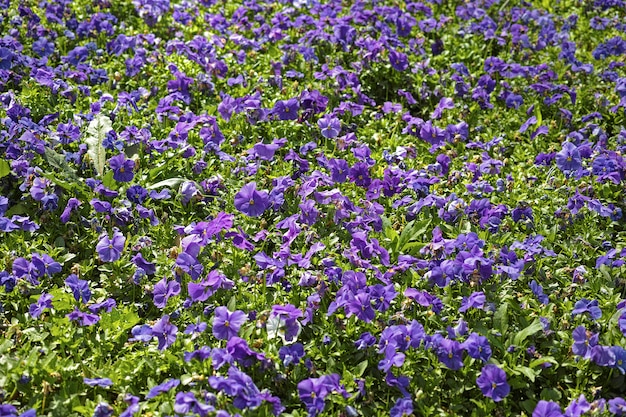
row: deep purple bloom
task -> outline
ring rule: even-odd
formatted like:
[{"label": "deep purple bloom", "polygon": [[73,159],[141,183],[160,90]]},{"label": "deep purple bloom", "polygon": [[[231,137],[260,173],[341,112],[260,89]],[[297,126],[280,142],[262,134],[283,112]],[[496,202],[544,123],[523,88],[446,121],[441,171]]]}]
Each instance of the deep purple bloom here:
[{"label": "deep purple bloom", "polygon": [[220,306],[215,309],[215,315],[213,323],[213,334],[217,339],[228,340],[232,337],[237,336],[237,335],[242,324],[246,322],[247,316],[243,311],[237,310],[231,313],[226,307]]},{"label": "deep purple bloom", "polygon": [[304,349],[302,343],[296,343],[292,345],[282,346],[279,350],[279,356],[282,361],[284,366],[288,366],[291,364],[298,364],[305,355]]},{"label": "deep purple bloom", "polygon": [[174,325],[170,323],[169,315],[165,315],[155,323],[151,330],[152,336],[157,337],[158,341],[158,349],[163,350],[172,345],[176,340],[178,328]]},{"label": "deep purple bloom", "polygon": [[122,251],[123,251],[126,239],[122,233],[116,230],[115,230],[111,239],[107,233],[103,233],[100,237],[100,239],[96,246],[96,250],[98,254],[101,261],[106,262],[112,262],[120,259]]},{"label": "deep purple bloom", "polygon": [[616,357],[612,347],[608,346],[600,345],[595,345],[591,350],[591,360],[599,366],[614,367],[616,362]]},{"label": "deep purple bloom", "polygon": [[85,384],[90,386],[109,387],[113,385],[113,382],[108,378],[83,378],[83,381]]},{"label": "deep purple bloom", "polygon": [[402,397],[397,400],[393,406],[390,411],[390,417],[400,417],[409,416],[413,415],[413,403],[411,398],[406,397]]},{"label": "deep purple bloom", "polygon": [[269,330],[269,324],[271,321],[275,335],[279,335],[287,342],[295,340],[300,333],[302,327],[298,320],[303,316],[302,311],[291,304],[284,305],[273,305],[268,324],[268,332]]},{"label": "deep purple bloom", "polygon": [[591,409],[591,405],[586,401],[585,396],[581,394],[578,399],[573,400],[565,410],[565,417],[579,417],[581,416]]},{"label": "deep purple bloom", "polygon": [[598,334],[594,334],[586,330],[584,326],[577,326],[573,331],[572,335],[573,339],[572,352],[577,355],[581,356],[586,359],[591,359],[591,349],[598,344]]},{"label": "deep purple bloom", "polygon": [[133,170],[135,166],[135,162],[126,158],[124,154],[119,154],[109,159],[109,164],[113,172],[113,177],[116,181],[121,182],[131,182],[134,176]]},{"label": "deep purple bloom", "polygon": [[183,271],[189,274],[193,280],[197,280],[203,272],[204,268],[202,264],[194,257],[186,252],[181,252],[178,256],[176,260],[176,265]]},{"label": "deep purple bloom", "polygon": [[149,393],[147,394],[146,399],[151,399],[162,393],[165,393],[176,387],[180,384],[180,379],[170,379],[150,389]]},{"label": "deep purple bloom", "polygon": [[268,192],[264,190],[260,191],[257,191],[255,182],[250,182],[242,187],[240,191],[235,196],[234,200],[235,208],[250,217],[259,217],[270,205],[269,196]]},{"label": "deep purple bloom", "polygon": [[179,295],[181,288],[180,283],[174,280],[168,282],[165,277],[155,284],[153,291],[153,301],[156,307],[163,309],[166,305],[168,299],[172,296]]},{"label": "deep purple bloom", "polygon": [[134,185],[127,188],[126,194],[127,198],[132,202],[138,204],[142,204],[148,196],[148,193],[146,189],[139,185]]},{"label": "deep purple bloom", "polygon": [[328,139],[336,138],[339,134],[341,129],[341,124],[340,120],[330,114],[327,114],[318,120],[317,124],[321,131],[322,136]]},{"label": "deep purple bloom", "polygon": [[488,364],[483,367],[480,375],[476,381],[484,396],[491,398],[496,402],[498,402],[505,398],[510,393],[510,387],[506,379],[506,373],[496,365],[492,364]]},{"label": "deep purple bloom", "polygon": [[128,403],[128,407],[118,416],[121,417],[131,417],[138,413],[140,409],[139,402],[139,397],[129,394],[124,395],[124,402]]},{"label": "deep purple bloom", "polygon": [[100,320],[99,316],[95,314],[87,313],[80,311],[77,307],[72,312],[66,315],[69,320],[77,322],[81,326],[90,326],[96,324]]},{"label": "deep purple bloom", "polygon": [[532,417],[563,417],[563,415],[560,407],[556,402],[550,401],[540,400],[536,406],[533,412]]},{"label": "deep purple bloom", "polygon": [[80,200],[76,199],[78,198],[71,197],[68,201],[66,206],[60,217],[61,222],[65,224],[69,221],[70,217],[72,211],[76,210],[81,204]]},{"label": "deep purple bloom", "polygon": [[32,317],[36,319],[42,314],[43,310],[47,308],[50,309],[53,307],[52,302],[52,295],[47,293],[42,293],[36,303],[30,305],[29,313]]},{"label": "deep purple bloom", "polygon": [[375,317],[375,312],[373,308],[372,308],[370,295],[362,292],[353,297],[346,305],[347,315],[349,316],[354,314],[361,320],[367,323],[372,321]]},{"label": "deep purple bloom", "polygon": [[279,120],[296,120],[298,117],[299,103],[296,97],[288,100],[281,100],[276,103],[271,113],[277,116]]},{"label": "deep purple bloom", "polygon": [[468,297],[464,297],[461,304],[461,307],[459,308],[459,312],[464,312],[471,308],[481,309],[485,306],[486,300],[486,295],[482,292],[474,292]]},{"label": "deep purple bloom", "polygon": [[79,279],[77,275],[71,273],[65,281],[65,283],[69,286],[73,293],[75,300],[78,301],[82,298],[83,303],[87,303],[91,298],[91,292],[89,288],[88,281]]},{"label": "deep purple bloom", "polygon": [[462,347],[467,351],[469,356],[475,359],[481,360],[486,363],[490,358],[492,353],[490,345],[487,338],[478,334],[473,332],[469,336],[466,341],[462,343]]},{"label": "deep purple bloom", "polygon": [[542,286],[539,284],[534,280],[532,280],[529,285],[533,293],[539,300],[542,304],[546,305],[550,302],[548,296],[544,294]]},{"label": "deep purple bloom", "polygon": [[196,399],[194,393],[190,392],[178,392],[175,399],[174,407],[174,411],[179,414],[185,415],[192,414],[196,414],[202,417],[206,417],[208,413],[214,410],[213,407]]},{"label": "deep purple bloom", "polygon": [[355,345],[357,349],[362,350],[374,345],[376,342],[376,337],[374,336],[369,332],[365,332],[355,341]]},{"label": "deep purple bloom", "polygon": [[331,171],[332,180],[336,182],[342,183],[346,181],[350,167],[347,162],[343,159],[337,159],[333,158],[328,161],[328,166]]},{"label": "deep purple bloom", "polygon": [[372,182],[369,172],[369,166],[364,162],[357,162],[353,167],[349,169],[348,173],[350,180],[354,182],[357,185],[364,188],[368,188]]},{"label": "deep purple bloom", "polygon": [[297,386],[300,399],[305,405],[310,415],[314,416],[323,411],[325,406],[324,401],[327,395],[334,390],[346,392],[339,385],[339,375],[335,374],[318,377],[320,378],[310,378],[299,382]]},{"label": "deep purple bloom", "polygon": [[556,154],[555,158],[558,168],[565,172],[572,172],[577,170],[582,167],[582,161],[580,153],[577,147],[573,143],[569,142],[564,142],[562,148],[562,150]]},{"label": "deep purple bloom", "polygon": [[47,275],[49,277],[57,273],[61,272],[62,268],[61,263],[54,261],[54,259],[45,253],[41,255],[37,254],[33,254],[31,261],[33,265],[39,272],[39,276]]},{"label": "deep purple bloom", "polygon": [[615,415],[618,416],[622,416],[626,415],[626,400],[620,397],[615,398],[608,401],[609,407],[609,411]]},{"label": "deep purple bloom", "polygon": [[457,340],[444,339],[440,339],[436,347],[436,351],[439,361],[452,370],[460,370],[463,366],[463,349],[461,345]]},{"label": "deep purple bloom", "polygon": [[575,303],[574,308],[571,315],[576,315],[585,313],[589,313],[592,319],[597,320],[602,316],[602,312],[598,305],[598,300],[589,300],[584,298]]}]

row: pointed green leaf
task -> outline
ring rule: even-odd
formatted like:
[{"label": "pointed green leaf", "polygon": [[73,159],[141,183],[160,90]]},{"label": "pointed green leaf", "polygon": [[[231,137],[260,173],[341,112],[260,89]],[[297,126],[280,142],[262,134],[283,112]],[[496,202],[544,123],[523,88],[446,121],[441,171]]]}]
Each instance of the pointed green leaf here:
[{"label": "pointed green leaf", "polygon": [[2,159],[0,159],[0,178],[7,176],[10,172],[10,166],[8,162]]},{"label": "pointed green leaf", "polygon": [[544,328],[538,318],[527,327],[516,334],[513,340],[513,345],[520,346],[524,341],[526,339],[530,336],[542,330]]}]

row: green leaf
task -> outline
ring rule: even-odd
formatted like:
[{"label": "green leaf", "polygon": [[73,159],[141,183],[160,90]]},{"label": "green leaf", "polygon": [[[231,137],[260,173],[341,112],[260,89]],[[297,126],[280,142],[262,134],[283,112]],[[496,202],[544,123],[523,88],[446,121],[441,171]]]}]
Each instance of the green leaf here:
[{"label": "green leaf", "polygon": [[368,364],[368,360],[364,360],[357,365],[355,371],[355,376],[360,377],[361,377],[367,368]]},{"label": "green leaf", "polygon": [[498,308],[494,314],[494,319],[493,317],[494,324],[494,328],[496,328],[501,334],[505,334],[508,329],[508,302],[504,301]]},{"label": "green leaf", "polygon": [[106,161],[106,151],[102,144],[107,134],[112,128],[112,123],[110,118],[100,113],[94,117],[94,119],[89,123],[84,141],[88,146],[88,151],[87,153],[91,159],[98,174],[102,177]]},{"label": "green leaf", "polygon": [[8,162],[2,159],[0,159],[0,178],[7,176],[10,172],[10,166]]},{"label": "green leaf", "polygon": [[116,188],[116,183],[113,177],[114,174],[113,171],[108,171],[106,175],[104,175],[103,180],[103,185],[108,188],[112,189]]},{"label": "green leaf", "polygon": [[539,319],[537,319],[527,327],[519,332],[514,336],[513,343],[514,345],[519,346],[530,336],[542,330],[543,327]]},{"label": "green leaf", "polygon": [[559,362],[553,357],[549,356],[545,356],[534,360],[530,362],[529,366],[530,368],[534,368],[541,365],[545,363],[550,363],[554,365],[559,365]]},{"label": "green leaf", "polygon": [[531,382],[534,382],[535,380],[536,375],[534,370],[528,367],[522,366],[515,366],[514,370],[522,374],[528,378]]},{"label": "green leaf", "polygon": [[155,189],[165,187],[175,187],[177,186],[183,182],[188,181],[187,179],[178,177],[174,177],[176,178],[172,178],[158,182],[159,183],[152,184],[147,186],[146,189]]},{"label": "green leaf", "polygon": [[46,148],[44,152],[44,158],[49,165],[56,169],[60,171],[68,177],[74,180],[78,180],[78,177],[76,173],[69,165],[63,156],[50,148]]},{"label": "green leaf", "polygon": [[232,312],[234,312],[236,309],[236,305],[237,301],[236,296],[233,295],[229,300],[227,306],[228,310]]},{"label": "green leaf", "polygon": [[79,413],[82,415],[86,416],[90,415],[90,411],[87,407],[79,405],[72,408],[72,411]]},{"label": "green leaf", "polygon": [[559,391],[553,388],[545,388],[541,391],[540,398],[547,401],[551,400],[557,402],[561,399],[562,395]]}]

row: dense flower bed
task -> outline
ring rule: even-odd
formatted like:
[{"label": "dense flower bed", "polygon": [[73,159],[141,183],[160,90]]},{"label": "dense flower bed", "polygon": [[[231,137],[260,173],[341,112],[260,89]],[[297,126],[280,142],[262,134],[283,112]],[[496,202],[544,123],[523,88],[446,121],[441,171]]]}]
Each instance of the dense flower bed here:
[{"label": "dense flower bed", "polygon": [[626,170],[626,4],[623,0],[501,1],[379,1],[53,0],[0,0],[0,416],[107,416],[240,415],[329,416],[487,415],[566,416],[626,414],[624,391],[626,364],[626,236],[624,225]]}]

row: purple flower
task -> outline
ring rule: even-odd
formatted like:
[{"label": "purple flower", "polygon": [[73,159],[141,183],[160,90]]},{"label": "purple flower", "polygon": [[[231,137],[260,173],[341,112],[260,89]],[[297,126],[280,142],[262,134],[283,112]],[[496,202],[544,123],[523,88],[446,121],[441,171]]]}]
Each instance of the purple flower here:
[{"label": "purple flower", "polygon": [[626,336],[626,311],[623,311],[618,320],[618,323],[621,333]]},{"label": "purple flower", "polygon": [[389,61],[392,67],[396,70],[401,72],[407,69],[409,64],[407,55],[394,49],[389,49]]},{"label": "purple flower", "polygon": [[153,291],[153,302],[157,308],[162,309],[166,306],[168,299],[172,296],[179,295],[181,288],[180,284],[176,281],[169,281],[169,283],[165,277],[155,284]]},{"label": "purple flower", "polygon": [[39,272],[39,276],[47,275],[49,277],[57,273],[61,272],[62,268],[61,263],[54,261],[54,259],[47,254],[43,254],[41,255],[37,254],[33,254],[31,262]]},{"label": "purple flower", "polygon": [[158,349],[163,350],[172,345],[176,340],[178,328],[174,325],[170,323],[169,315],[164,315],[161,319],[157,321],[151,330],[152,336],[157,337],[158,341]]},{"label": "purple flower", "polygon": [[296,344],[286,346],[282,346],[279,350],[279,356],[282,361],[284,366],[288,366],[291,364],[297,365],[305,355],[304,349],[302,343],[294,343]]},{"label": "purple flower", "polygon": [[529,285],[533,293],[539,300],[542,304],[546,305],[550,302],[548,296],[544,294],[542,286],[539,284],[534,280],[532,280]]},{"label": "purple flower", "polygon": [[174,411],[179,414],[187,415],[191,413],[199,415],[203,417],[207,416],[209,412],[213,411],[215,409],[213,407],[207,404],[201,402],[196,399],[194,393],[190,392],[178,392],[175,399],[174,407]]},{"label": "purple flower", "polygon": [[569,405],[565,411],[565,417],[579,417],[584,414],[591,409],[591,405],[586,401],[585,396],[581,394],[578,399],[573,400]]},{"label": "purple flower", "polygon": [[562,150],[556,154],[555,158],[557,166],[562,171],[567,173],[568,172],[576,171],[582,167],[582,161],[580,153],[577,147],[573,143],[569,142],[564,142],[562,148]]},{"label": "purple flower", "polygon": [[609,407],[609,411],[615,415],[617,416],[621,416],[626,415],[626,400],[620,397],[615,398],[608,401]]},{"label": "purple flower", "polygon": [[181,252],[178,256],[176,260],[176,265],[183,271],[189,274],[194,281],[198,279],[202,273],[204,268],[202,264],[195,258],[186,252]]},{"label": "purple flower", "polygon": [[139,397],[129,394],[124,395],[124,402],[128,403],[128,407],[118,417],[131,417],[135,415],[140,410],[139,401]]},{"label": "purple flower", "polygon": [[73,197],[68,200],[68,201],[66,206],[60,217],[61,222],[65,224],[66,223],[68,222],[70,218],[71,212],[78,208],[81,204],[80,200],[77,199]]},{"label": "purple flower", "polygon": [[484,396],[493,399],[493,401],[498,402],[505,398],[510,393],[510,387],[506,379],[506,373],[496,365],[492,364],[488,364],[483,367],[480,375],[476,380],[477,385],[481,390]]},{"label": "purple flower", "polygon": [[286,342],[294,341],[300,333],[302,327],[298,320],[303,316],[302,311],[291,304],[287,304],[285,305],[273,305],[269,320],[268,321],[267,328],[272,337],[279,336]]},{"label": "purple flower", "polygon": [[365,332],[355,341],[355,345],[357,349],[362,350],[372,346],[376,343],[376,337],[374,336],[369,332]]},{"label": "purple flower", "polygon": [[598,334],[594,334],[586,330],[584,326],[577,326],[573,331],[572,335],[573,339],[572,352],[577,355],[581,356],[586,359],[591,359],[591,352],[592,348],[598,344]]},{"label": "purple flower", "polygon": [[341,123],[339,119],[330,114],[327,114],[318,120],[317,124],[321,131],[322,136],[328,139],[336,138],[339,134],[341,129]]},{"label": "purple flower", "polygon": [[600,366],[614,367],[616,362],[616,358],[615,353],[610,346],[596,345],[591,350],[591,360],[595,363]]},{"label": "purple flower", "polygon": [[110,417],[114,414],[114,410],[108,403],[104,402],[100,402],[95,408],[92,417]]},{"label": "purple flower", "polygon": [[111,239],[107,233],[103,233],[100,237],[100,239],[96,246],[96,250],[98,254],[101,261],[106,262],[112,262],[120,259],[122,251],[124,247],[126,239],[121,232],[115,230]]},{"label": "purple flower", "polygon": [[69,320],[77,322],[81,326],[90,326],[98,322],[100,318],[97,314],[85,313],[75,308],[74,311],[66,315]]},{"label": "purple flower", "polygon": [[237,336],[239,330],[242,324],[246,322],[247,316],[243,311],[237,310],[231,313],[226,307],[220,306],[215,309],[215,315],[213,323],[213,334],[217,339],[228,340],[232,337]]},{"label": "purple flower", "polygon": [[490,359],[492,353],[490,345],[487,338],[478,334],[473,332],[469,336],[465,342],[463,342],[462,347],[467,351],[469,356],[475,359],[483,360],[481,361],[486,362]]},{"label": "purple flower", "polygon": [[36,303],[30,305],[29,313],[32,317],[36,319],[42,314],[43,310],[47,308],[50,309],[53,307],[52,302],[52,295],[47,293],[42,293]]},{"label": "purple flower", "polygon": [[444,339],[440,339],[436,347],[436,351],[439,361],[452,370],[460,370],[463,366],[463,349],[461,345],[457,340]]},{"label": "purple flower", "polygon": [[347,162],[343,159],[337,159],[333,158],[328,161],[328,166],[331,172],[332,180],[336,182],[342,183],[346,181],[348,174],[350,168]]},{"label": "purple flower", "polygon": [[83,303],[87,303],[91,298],[91,292],[89,288],[88,281],[79,279],[77,275],[71,273],[65,281],[66,285],[68,285],[72,291],[74,296],[75,300],[78,301],[82,298]]},{"label": "purple flower", "polygon": [[483,309],[486,301],[486,295],[482,292],[474,292],[468,297],[464,297],[462,301],[461,306],[459,309],[459,312],[464,312],[471,308]]},{"label": "purple flower", "polygon": [[390,411],[390,417],[398,417],[409,416],[413,415],[413,403],[411,398],[406,397],[402,397],[397,400],[394,405]]},{"label": "purple flower", "polygon": [[323,411],[325,406],[324,400],[327,395],[335,389],[342,390],[339,386],[339,375],[335,374],[331,374],[316,378],[311,378],[301,381],[297,386],[300,399],[305,405],[310,416],[314,416]]},{"label": "purple flower", "polygon": [[281,100],[276,103],[271,113],[277,116],[279,120],[296,120],[298,117],[299,103],[296,97],[288,100]]},{"label": "purple flower", "polygon": [[532,417],[563,417],[563,415],[560,407],[556,402],[550,401],[540,400],[536,406],[533,412]]},{"label": "purple flower", "polygon": [[348,173],[349,177],[356,185],[364,188],[368,188],[371,183],[371,178],[369,174],[369,166],[364,162],[357,162],[353,167],[349,169]]},{"label": "purple flower", "polygon": [[83,382],[87,385],[94,387],[94,386],[103,387],[105,388],[113,385],[113,382],[108,378],[83,378]]},{"label": "purple flower", "polygon": [[180,192],[181,198],[183,205],[187,205],[191,200],[199,194],[198,189],[196,185],[193,181],[186,181],[181,184],[180,188]]},{"label": "purple flower", "polygon": [[602,316],[602,312],[598,306],[598,300],[589,300],[584,298],[575,303],[574,308],[571,315],[576,315],[585,313],[589,313],[592,319],[597,320]]},{"label": "purple flower", "polygon": [[127,198],[132,202],[138,204],[142,204],[148,196],[148,193],[146,189],[139,185],[134,185],[127,188],[126,194]]},{"label": "purple flower", "polygon": [[234,202],[236,209],[250,217],[258,217],[270,206],[269,195],[267,191],[257,191],[255,182],[250,182],[242,187],[240,191],[235,195]]},{"label": "purple flower", "polygon": [[169,379],[161,384],[153,387],[150,390],[145,399],[150,399],[155,397],[163,393],[165,393],[176,387],[180,384],[180,380],[176,379]]},{"label": "purple flower", "polygon": [[369,294],[362,292],[353,297],[346,305],[347,316],[355,315],[361,320],[367,323],[372,321],[375,317],[375,312],[371,304],[371,299]]},{"label": "purple flower", "polygon": [[133,171],[135,166],[135,162],[126,158],[124,154],[120,154],[109,159],[109,164],[113,172],[113,177],[115,181],[122,182],[131,182],[134,176]]}]

